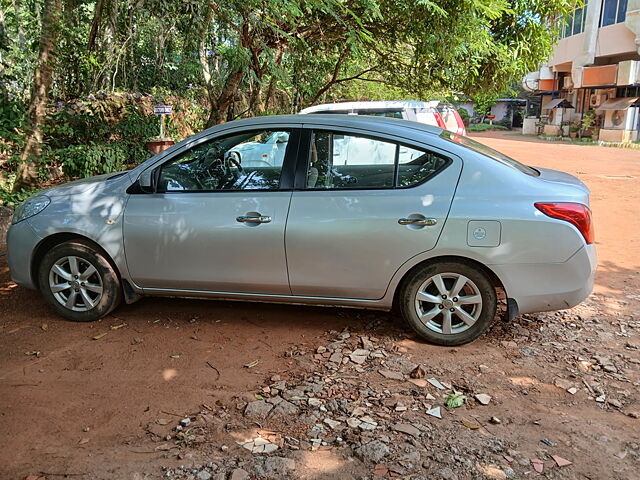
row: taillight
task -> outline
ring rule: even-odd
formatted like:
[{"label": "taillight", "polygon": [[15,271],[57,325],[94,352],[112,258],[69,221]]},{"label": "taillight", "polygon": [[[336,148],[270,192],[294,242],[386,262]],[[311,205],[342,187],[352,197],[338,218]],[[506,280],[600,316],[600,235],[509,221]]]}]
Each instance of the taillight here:
[{"label": "taillight", "polygon": [[591,216],[591,211],[587,206],[577,203],[553,202],[551,203],[534,203],[535,207],[549,217],[569,222],[577,228],[583,236],[587,244],[595,243],[595,234]]},{"label": "taillight", "polygon": [[442,128],[442,129],[446,130],[446,126],[445,123],[442,118],[441,114],[438,112],[436,112],[434,113],[438,127]]},{"label": "taillight", "polygon": [[459,135],[466,136],[466,129],[463,121],[462,118],[458,112],[454,110],[453,113],[456,120],[457,126],[457,132]]}]

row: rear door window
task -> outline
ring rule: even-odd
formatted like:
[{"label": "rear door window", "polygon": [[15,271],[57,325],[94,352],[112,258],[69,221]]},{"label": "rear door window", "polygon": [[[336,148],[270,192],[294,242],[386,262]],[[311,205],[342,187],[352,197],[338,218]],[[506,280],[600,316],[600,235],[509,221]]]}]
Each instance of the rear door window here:
[{"label": "rear door window", "polygon": [[404,188],[416,186],[446,167],[451,159],[438,153],[411,147],[384,139],[323,130],[317,130],[312,133],[306,177],[306,189],[361,189]]}]

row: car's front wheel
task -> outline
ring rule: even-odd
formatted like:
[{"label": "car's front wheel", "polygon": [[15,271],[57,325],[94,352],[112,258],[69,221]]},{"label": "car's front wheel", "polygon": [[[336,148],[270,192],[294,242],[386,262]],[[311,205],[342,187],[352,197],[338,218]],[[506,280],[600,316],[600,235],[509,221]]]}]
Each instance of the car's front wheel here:
[{"label": "car's front wheel", "polygon": [[482,271],[466,263],[446,261],[431,264],[417,270],[402,286],[399,297],[400,309],[405,320],[422,338],[432,343],[449,346],[458,345],[470,342],[482,335],[491,325],[496,313],[497,303],[496,291],[489,277]]},{"label": "car's front wheel", "polygon": [[45,298],[58,314],[70,320],[85,322],[96,320],[108,314],[120,303],[122,295],[120,281],[115,271],[103,254],[80,240],[66,242],[54,247],[44,255],[40,265],[38,278],[40,290]]}]

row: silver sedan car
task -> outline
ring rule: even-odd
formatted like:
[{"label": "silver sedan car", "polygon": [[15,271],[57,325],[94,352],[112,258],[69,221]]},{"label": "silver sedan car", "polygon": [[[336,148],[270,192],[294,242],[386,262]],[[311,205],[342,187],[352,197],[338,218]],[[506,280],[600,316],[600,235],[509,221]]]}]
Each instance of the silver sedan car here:
[{"label": "silver sedan car", "polygon": [[8,258],[13,280],[21,286],[38,289],[57,313],[73,321],[92,321],[107,315],[123,301],[130,304],[145,295],[197,297],[355,307],[389,310],[396,304],[406,321],[424,340],[443,345],[459,345],[474,340],[488,329],[496,316],[499,300],[505,302],[509,319],[516,314],[569,308],[581,302],[591,291],[597,262],[587,187],[575,177],[558,171],[529,167],[472,140],[438,128],[404,120],[344,115],[294,115],[253,118],[219,125],[179,143],[130,171],[75,181],[37,194],[17,208],[8,236]]}]

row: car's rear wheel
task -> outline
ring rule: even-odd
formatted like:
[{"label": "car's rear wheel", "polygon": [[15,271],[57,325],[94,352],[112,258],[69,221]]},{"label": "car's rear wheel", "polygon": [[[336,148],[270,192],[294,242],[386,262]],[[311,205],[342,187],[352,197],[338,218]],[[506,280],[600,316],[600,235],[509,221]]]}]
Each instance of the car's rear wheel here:
[{"label": "car's rear wheel", "polygon": [[437,262],[418,269],[402,286],[399,297],[399,304],[402,315],[411,327],[424,339],[432,343],[449,346],[458,345],[470,342],[481,336],[491,325],[496,314],[497,302],[496,291],[490,279],[483,271],[461,262]]},{"label": "car's rear wheel", "polygon": [[44,255],[40,265],[38,278],[40,290],[45,298],[58,314],[70,320],[83,322],[94,321],[106,315],[119,305],[122,295],[120,281],[115,271],[103,254],[90,246],[80,241],[69,241],[56,246]]}]

